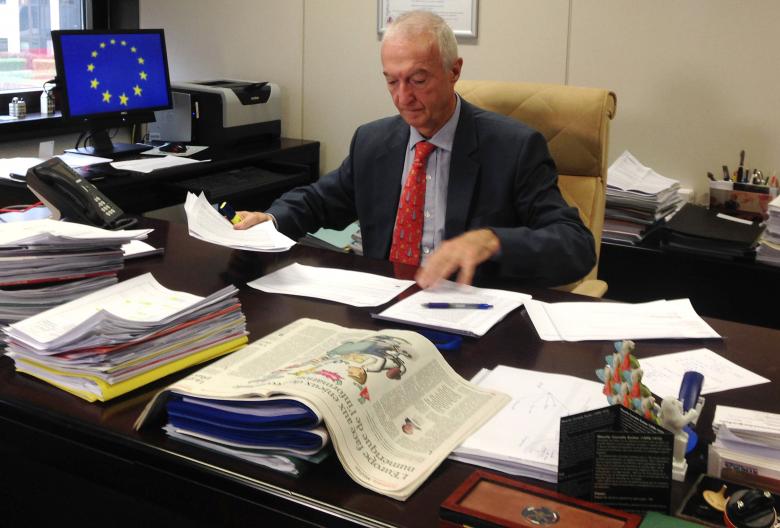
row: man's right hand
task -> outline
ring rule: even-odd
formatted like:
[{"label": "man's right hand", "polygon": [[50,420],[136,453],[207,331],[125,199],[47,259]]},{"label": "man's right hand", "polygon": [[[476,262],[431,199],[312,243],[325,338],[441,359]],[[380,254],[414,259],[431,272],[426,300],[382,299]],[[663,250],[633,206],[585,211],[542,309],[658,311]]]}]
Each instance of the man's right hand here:
[{"label": "man's right hand", "polygon": [[272,216],[261,212],[239,211],[236,213],[241,217],[241,221],[233,225],[233,229],[244,230],[256,225],[271,220]]}]

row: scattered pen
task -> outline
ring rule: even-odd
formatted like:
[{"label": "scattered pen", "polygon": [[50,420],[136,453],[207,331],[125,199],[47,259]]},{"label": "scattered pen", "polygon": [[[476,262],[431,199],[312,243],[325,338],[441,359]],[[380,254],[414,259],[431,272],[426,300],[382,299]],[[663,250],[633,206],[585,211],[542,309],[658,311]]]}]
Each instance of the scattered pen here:
[{"label": "scattered pen", "polygon": [[707,176],[710,181],[715,181],[715,178],[712,172],[707,172]]},{"label": "scattered pen", "polygon": [[438,302],[431,302],[429,303],[424,303],[421,305],[427,308],[438,309],[489,309],[493,308],[493,305],[484,303],[460,303]]}]

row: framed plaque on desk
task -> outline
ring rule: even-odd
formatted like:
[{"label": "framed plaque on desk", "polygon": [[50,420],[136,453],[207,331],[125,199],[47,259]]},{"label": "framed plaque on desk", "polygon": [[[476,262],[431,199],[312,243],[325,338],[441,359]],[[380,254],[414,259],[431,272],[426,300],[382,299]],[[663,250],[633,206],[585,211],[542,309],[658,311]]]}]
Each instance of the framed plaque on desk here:
[{"label": "framed plaque on desk", "polygon": [[642,520],[640,516],[571,497],[549,490],[480,470],[476,470],[442,503],[440,513],[442,519],[452,522],[451,526],[508,527],[514,528],[553,525],[560,527],[600,526],[606,528],[637,528]]}]

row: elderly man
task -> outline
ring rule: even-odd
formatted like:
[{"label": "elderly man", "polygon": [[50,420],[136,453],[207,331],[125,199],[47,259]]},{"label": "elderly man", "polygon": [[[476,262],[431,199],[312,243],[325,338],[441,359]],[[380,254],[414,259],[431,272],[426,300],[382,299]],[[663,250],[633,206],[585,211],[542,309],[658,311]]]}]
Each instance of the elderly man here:
[{"label": "elderly man", "polygon": [[359,219],[365,256],[420,266],[415,279],[422,288],[457,273],[458,282],[470,284],[476,272],[531,280],[540,285],[551,286],[571,282],[585,275],[595,264],[594,240],[574,209],[567,206],[557,187],[557,173],[542,135],[510,118],[479,109],[462,100],[453,89],[463,66],[453,32],[439,16],[423,10],[400,15],[385,32],[381,48],[383,75],[399,115],[364,124],[354,134],[347,159],[335,170],[312,184],[292,190],[275,201],[265,213],[240,211],[243,220],[234,227],[241,230],[272,218],[280,231],[295,239],[323,227],[340,229]]}]

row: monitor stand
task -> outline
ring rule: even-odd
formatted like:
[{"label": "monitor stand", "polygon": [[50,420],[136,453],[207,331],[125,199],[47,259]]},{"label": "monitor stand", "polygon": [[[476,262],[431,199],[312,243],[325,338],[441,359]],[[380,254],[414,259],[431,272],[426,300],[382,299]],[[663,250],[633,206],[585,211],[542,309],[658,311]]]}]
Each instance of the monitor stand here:
[{"label": "monitor stand", "polygon": [[152,149],[152,146],[140,144],[113,143],[106,129],[92,130],[90,137],[93,146],[66,149],[65,152],[116,159],[117,158],[128,157]]}]

